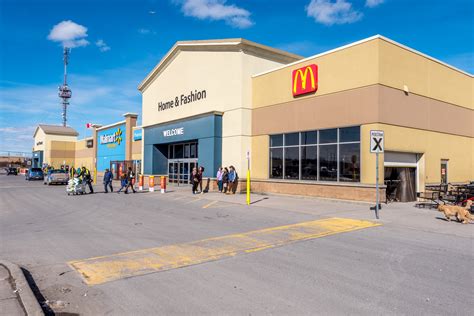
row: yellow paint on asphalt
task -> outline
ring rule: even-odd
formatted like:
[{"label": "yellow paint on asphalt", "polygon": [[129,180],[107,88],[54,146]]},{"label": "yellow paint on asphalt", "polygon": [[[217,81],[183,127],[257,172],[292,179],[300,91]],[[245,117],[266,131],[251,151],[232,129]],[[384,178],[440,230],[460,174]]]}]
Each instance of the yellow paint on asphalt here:
[{"label": "yellow paint on asphalt", "polygon": [[130,277],[161,271],[169,270],[230,257],[240,254],[250,253],[288,244],[294,242],[317,238],[334,234],[362,229],[382,225],[370,221],[340,218],[330,218],[289,225],[269,228],[243,233],[212,238],[191,242],[110,255],[69,262],[69,264],[81,274],[88,285],[95,285]]},{"label": "yellow paint on asphalt", "polygon": [[213,201],[203,206],[202,208],[208,208],[213,205],[219,202],[217,201]]}]

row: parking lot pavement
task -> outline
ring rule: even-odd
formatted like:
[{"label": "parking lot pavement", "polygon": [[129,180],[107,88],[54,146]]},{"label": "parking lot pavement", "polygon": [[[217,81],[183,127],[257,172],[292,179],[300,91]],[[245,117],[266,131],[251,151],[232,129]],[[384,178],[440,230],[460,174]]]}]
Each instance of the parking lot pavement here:
[{"label": "parking lot pavement", "polygon": [[[22,177],[0,176],[0,204],[1,258],[22,265],[32,276],[43,297],[56,313],[78,313],[82,315],[111,314],[115,315],[184,314],[397,314],[468,314],[473,291],[472,280],[472,225],[445,222],[437,211],[415,209],[412,204],[393,204],[383,207],[380,221],[375,221],[368,204],[283,196],[253,196],[254,205],[246,206],[243,195],[227,196],[215,193],[191,195],[188,188],[169,187],[169,193],[101,194],[67,197],[64,186],[45,186],[40,182],[25,182]],[[132,274],[102,284],[88,285],[70,262],[82,261],[96,257],[110,257],[119,254],[193,244],[199,241],[325,219],[334,217],[377,222],[380,226],[281,244],[254,252],[243,253],[143,275]],[[133,268],[139,270],[144,262],[130,256]],[[234,240],[231,246],[242,247],[243,241]],[[197,243],[204,250],[208,246]],[[177,250],[172,255],[181,255]],[[96,191],[103,191],[98,185]]]}]

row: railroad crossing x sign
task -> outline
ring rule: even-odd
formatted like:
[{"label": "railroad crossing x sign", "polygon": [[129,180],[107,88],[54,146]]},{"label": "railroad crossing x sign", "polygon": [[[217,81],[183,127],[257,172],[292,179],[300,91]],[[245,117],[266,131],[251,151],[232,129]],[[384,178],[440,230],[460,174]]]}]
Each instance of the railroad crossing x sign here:
[{"label": "railroad crossing x sign", "polygon": [[372,130],[370,132],[370,149],[371,153],[383,153],[384,151],[384,131]]}]

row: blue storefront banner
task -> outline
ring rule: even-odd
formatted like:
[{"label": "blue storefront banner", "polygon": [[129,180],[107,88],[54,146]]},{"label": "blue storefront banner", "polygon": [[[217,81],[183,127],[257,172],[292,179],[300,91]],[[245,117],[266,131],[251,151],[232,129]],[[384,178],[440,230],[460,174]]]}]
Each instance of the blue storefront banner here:
[{"label": "blue storefront banner", "polygon": [[135,129],[133,132],[133,141],[143,140],[142,139],[142,129]]},{"label": "blue storefront banner", "polygon": [[118,161],[125,160],[125,151],[126,135],[125,124],[121,124],[110,128],[98,131],[97,138],[97,170],[103,172],[106,168],[110,168],[110,161]]},{"label": "blue storefront banner", "polygon": [[198,141],[198,164],[205,167],[205,176],[209,177],[214,175],[216,170],[221,163],[222,157],[222,115],[209,114],[210,115],[178,121],[171,124],[165,124],[149,127],[143,129],[144,137],[144,145],[143,162],[145,174],[168,174],[168,152],[167,148],[168,144],[192,141]]}]

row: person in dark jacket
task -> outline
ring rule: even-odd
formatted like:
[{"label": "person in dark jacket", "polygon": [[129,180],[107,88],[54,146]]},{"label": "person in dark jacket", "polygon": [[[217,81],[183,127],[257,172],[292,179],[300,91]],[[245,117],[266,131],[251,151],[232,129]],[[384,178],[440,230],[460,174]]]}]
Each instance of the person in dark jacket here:
[{"label": "person in dark jacket", "polygon": [[200,166],[198,169],[199,178],[199,182],[200,194],[201,194],[205,193],[203,192],[202,183],[203,179],[204,167]]},{"label": "person in dark jacket", "polygon": [[93,194],[94,192],[92,185],[92,179],[90,171],[85,167],[82,167],[81,173],[82,179],[88,185],[90,192],[88,193]]},{"label": "person in dark jacket", "polygon": [[125,194],[128,194],[128,188],[131,188],[133,192],[133,193],[137,193],[136,192],[134,188],[135,174],[132,169],[132,167],[129,167],[128,170],[127,174],[127,178],[128,184],[125,190]]},{"label": "person in dark jacket", "polygon": [[223,191],[221,192],[226,193],[228,191],[229,177],[229,171],[227,167],[225,167],[223,173],[222,177],[223,187]]},{"label": "person in dark jacket", "polygon": [[112,183],[113,176],[112,172],[108,169],[107,168],[104,174],[104,178],[103,181],[105,193],[108,193],[108,188],[110,188],[110,191],[113,192],[113,188]]},{"label": "person in dark jacket", "polygon": [[197,168],[193,168],[191,176],[192,186],[192,193],[195,195],[200,181],[199,171],[198,173]]}]

